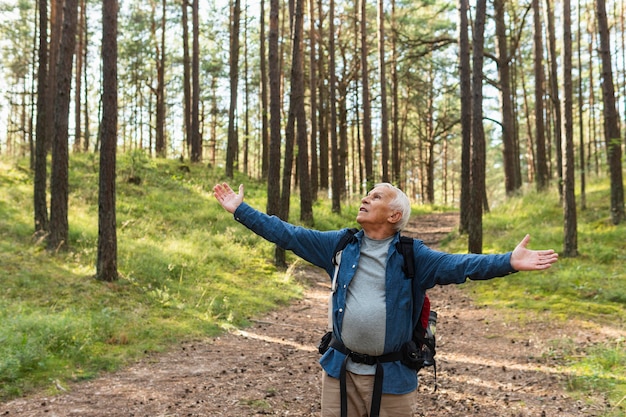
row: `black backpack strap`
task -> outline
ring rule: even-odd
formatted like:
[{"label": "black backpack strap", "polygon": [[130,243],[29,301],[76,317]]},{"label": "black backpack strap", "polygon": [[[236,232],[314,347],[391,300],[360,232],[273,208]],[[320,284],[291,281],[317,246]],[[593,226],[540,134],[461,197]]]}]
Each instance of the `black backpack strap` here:
[{"label": "black backpack strap", "polygon": [[415,275],[415,263],[413,251],[413,238],[406,236],[400,236],[400,238],[396,245],[397,250],[403,255],[404,261],[403,271],[408,279],[413,279]]},{"label": "black backpack strap", "polygon": [[356,239],[355,235],[359,230],[355,228],[351,228],[346,230],[346,234],[342,235],[335,248],[332,259],[334,265],[338,265],[337,258],[337,254],[343,250],[348,244],[352,242]]}]

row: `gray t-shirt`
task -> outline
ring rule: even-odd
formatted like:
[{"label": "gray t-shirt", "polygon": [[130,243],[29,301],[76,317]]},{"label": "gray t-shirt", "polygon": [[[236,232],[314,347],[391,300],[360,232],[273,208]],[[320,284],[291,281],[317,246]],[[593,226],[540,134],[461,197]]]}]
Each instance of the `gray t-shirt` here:
[{"label": "gray t-shirt", "polygon": [[[360,249],[361,253],[358,266],[347,292],[346,305],[341,334],[345,346],[352,351],[373,356],[378,356],[384,353],[386,318],[385,278],[386,264],[389,246],[394,236],[381,240],[373,240],[364,235]],[[347,370],[354,373],[370,375],[375,373],[375,366],[355,363],[350,360],[347,365]]]}]

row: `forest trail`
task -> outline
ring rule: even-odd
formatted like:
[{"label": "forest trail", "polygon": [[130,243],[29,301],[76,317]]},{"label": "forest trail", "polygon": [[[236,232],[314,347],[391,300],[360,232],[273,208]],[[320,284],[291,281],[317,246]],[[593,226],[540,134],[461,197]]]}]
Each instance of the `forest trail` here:
[{"label": "forest trail", "polygon": [[[0,416],[40,417],[175,416],[218,417],[266,416],[319,416],[321,375],[316,348],[326,326],[328,278],[321,270],[301,264],[294,274],[308,287],[304,298],[254,321],[251,328],[230,331],[217,338],[182,342],[166,353],[150,355],[136,364],[93,380],[56,388],[57,395],[38,394],[0,404]],[[507,313],[473,305],[467,295],[456,286],[434,288],[429,292],[433,309],[438,312],[437,388],[435,392],[432,369],[421,370],[419,393],[413,416],[443,417],[458,416],[500,417],[509,416],[592,416],[601,414],[603,405],[594,405],[572,398],[564,389],[567,378],[559,369],[559,355],[550,340],[567,338],[578,344],[589,343],[589,338],[596,336],[575,323],[552,324],[538,317],[526,317],[522,320],[507,320]],[[446,213],[414,217],[406,233],[419,238],[433,248],[458,224],[458,213]]]}]

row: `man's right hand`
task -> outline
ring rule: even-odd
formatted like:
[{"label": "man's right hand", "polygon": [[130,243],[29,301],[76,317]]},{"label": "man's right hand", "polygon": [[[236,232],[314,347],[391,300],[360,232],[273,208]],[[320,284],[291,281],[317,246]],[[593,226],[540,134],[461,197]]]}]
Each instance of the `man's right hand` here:
[{"label": "man's right hand", "polygon": [[243,201],[244,197],[244,187],[241,183],[239,187],[239,191],[237,195],[227,183],[223,183],[221,184],[216,184],[213,188],[214,196],[224,209],[231,213],[232,215],[235,211]]}]

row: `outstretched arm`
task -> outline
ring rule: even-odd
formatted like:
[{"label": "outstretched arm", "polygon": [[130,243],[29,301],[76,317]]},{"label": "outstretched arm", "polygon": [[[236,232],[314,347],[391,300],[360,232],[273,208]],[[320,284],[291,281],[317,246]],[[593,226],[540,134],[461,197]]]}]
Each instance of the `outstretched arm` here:
[{"label": "outstretched arm", "polygon": [[526,248],[530,240],[530,235],[526,235],[520,243],[515,248],[511,255],[510,262],[513,268],[518,271],[527,271],[542,270],[550,268],[552,264],[558,260],[558,254],[553,250],[531,250]]},{"label": "outstretched arm", "polygon": [[243,202],[244,196],[244,188],[243,184],[240,185],[237,195],[227,183],[222,183],[220,184],[216,184],[213,188],[214,195],[217,200],[223,208],[232,214],[234,213],[239,206]]}]

